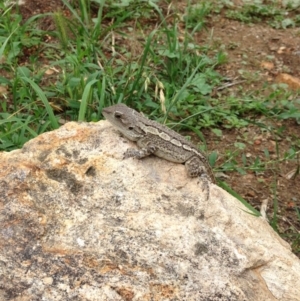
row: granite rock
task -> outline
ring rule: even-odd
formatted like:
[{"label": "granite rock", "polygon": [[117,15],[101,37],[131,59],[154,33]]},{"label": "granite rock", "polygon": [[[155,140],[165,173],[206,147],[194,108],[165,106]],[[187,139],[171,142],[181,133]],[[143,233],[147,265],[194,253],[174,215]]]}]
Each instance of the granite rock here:
[{"label": "granite rock", "polygon": [[22,149],[0,154],[0,300],[30,301],[37,300],[103,300],[107,301],[166,300],[196,300],[265,301],[274,300],[297,301],[300,295],[300,261],[291,251],[289,245],[280,238],[264,220],[249,214],[240,202],[213,183],[210,187],[210,199],[206,201],[200,180],[188,178],[183,165],[172,163],[156,157],[149,157],[142,160],[130,159],[123,160],[123,153],[128,147],[137,147],[122,137],[106,121],[95,123],[69,123],[55,131],[43,134],[25,144]]}]

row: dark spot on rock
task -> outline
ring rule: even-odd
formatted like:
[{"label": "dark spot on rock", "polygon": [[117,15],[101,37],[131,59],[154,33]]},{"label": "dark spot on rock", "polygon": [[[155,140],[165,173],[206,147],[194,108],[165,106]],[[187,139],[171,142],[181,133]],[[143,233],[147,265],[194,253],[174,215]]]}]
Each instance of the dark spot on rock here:
[{"label": "dark spot on rock", "polygon": [[117,249],[116,251],[116,255],[121,259],[124,261],[124,260],[128,260],[128,254],[124,251],[120,249]]},{"label": "dark spot on rock", "polygon": [[87,162],[89,160],[86,158],[82,158],[78,160],[78,164],[83,164]]},{"label": "dark spot on rock", "polygon": [[74,194],[78,194],[82,188],[83,186],[82,184],[76,181],[77,182],[68,183],[70,184],[69,187],[70,191]]},{"label": "dark spot on rock", "polygon": [[134,296],[135,296],[133,291],[129,288],[123,287],[119,288],[114,288],[117,293],[121,296],[123,300],[128,301],[129,301],[133,300]]},{"label": "dark spot on rock", "polygon": [[202,255],[208,252],[208,248],[205,244],[201,243],[196,243],[195,246],[195,250],[194,254],[197,256]]},{"label": "dark spot on rock", "polygon": [[46,175],[49,176],[47,177],[58,182],[65,182],[70,190],[73,194],[77,194],[81,189],[84,186],[79,182],[78,182],[73,174],[68,172],[64,170],[58,169],[52,169],[46,171]]},{"label": "dark spot on rock", "polygon": [[59,147],[56,151],[57,154],[61,154],[62,153],[65,157],[69,158],[72,157],[71,153],[67,150],[65,146],[60,146],[62,147]]},{"label": "dark spot on rock", "polygon": [[[5,199],[6,201],[6,199],[8,195],[9,190],[9,186],[7,182],[3,180],[4,181],[0,181],[0,193],[1,197]],[[4,200],[0,201],[3,202]]]},{"label": "dark spot on rock", "polygon": [[37,157],[39,161],[43,162],[48,156],[51,152],[51,150],[47,150],[47,151],[42,152],[37,156],[39,157]]},{"label": "dark spot on rock", "polygon": [[199,213],[199,217],[198,215],[197,218],[199,220],[204,220],[205,217],[204,212],[202,209]]},{"label": "dark spot on rock", "polygon": [[43,184],[45,183],[40,183],[38,182],[37,184],[40,190],[43,192],[47,191],[47,185]]},{"label": "dark spot on rock", "polygon": [[184,216],[190,216],[194,215],[195,212],[194,207],[190,206],[192,207],[185,206],[185,205],[181,203],[177,203],[177,209],[183,217]]},{"label": "dark spot on rock", "polygon": [[112,202],[116,207],[117,205],[117,207],[121,205],[121,197],[118,195],[114,195],[112,198]]},{"label": "dark spot on rock", "polygon": [[92,177],[96,176],[96,169],[92,166],[90,166],[85,173],[87,176],[91,176]]},{"label": "dark spot on rock", "polygon": [[51,179],[60,182],[65,180],[69,175],[69,173],[63,170],[59,169],[49,169],[51,170],[46,170],[46,175]]},{"label": "dark spot on rock", "polygon": [[124,221],[119,217],[115,218],[112,218],[112,217],[106,221],[111,225],[116,226],[122,225]]},{"label": "dark spot on rock", "polygon": [[80,152],[77,150],[73,150],[72,152],[73,158],[77,159],[79,156]]},{"label": "dark spot on rock", "polygon": [[170,198],[169,195],[162,194],[161,196],[163,200],[168,200],[169,202]]},{"label": "dark spot on rock", "polygon": [[29,243],[24,249],[21,253],[23,255],[23,259],[26,260],[31,260],[33,256],[39,254],[41,251],[42,253],[41,247],[37,246],[36,247],[33,243]]}]

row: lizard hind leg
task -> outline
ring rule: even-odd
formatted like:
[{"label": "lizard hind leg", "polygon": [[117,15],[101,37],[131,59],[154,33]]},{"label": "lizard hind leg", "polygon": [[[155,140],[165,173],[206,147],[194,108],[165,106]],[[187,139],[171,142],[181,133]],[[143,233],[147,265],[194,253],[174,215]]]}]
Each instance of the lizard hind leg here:
[{"label": "lizard hind leg", "polygon": [[206,194],[205,199],[208,200],[210,196],[209,182],[211,182],[212,181],[209,175],[206,167],[205,164],[206,161],[201,160],[201,158],[194,156],[187,161],[186,160],[185,166],[189,177],[199,177],[201,180],[202,185],[202,189],[205,193]]},{"label": "lizard hind leg", "polygon": [[206,167],[205,166],[206,159],[200,160],[202,159],[196,156],[193,156],[185,162],[185,166],[189,177],[194,177],[201,176],[204,174],[209,178],[208,172]]}]

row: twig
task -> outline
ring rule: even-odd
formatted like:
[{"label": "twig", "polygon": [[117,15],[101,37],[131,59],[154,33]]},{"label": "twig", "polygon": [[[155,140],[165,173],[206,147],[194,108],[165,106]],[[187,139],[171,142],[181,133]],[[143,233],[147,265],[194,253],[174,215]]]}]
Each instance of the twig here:
[{"label": "twig", "polygon": [[225,89],[232,86],[245,82],[247,80],[242,80],[235,82],[226,84],[223,86],[217,88],[216,90],[219,90],[217,91]]}]

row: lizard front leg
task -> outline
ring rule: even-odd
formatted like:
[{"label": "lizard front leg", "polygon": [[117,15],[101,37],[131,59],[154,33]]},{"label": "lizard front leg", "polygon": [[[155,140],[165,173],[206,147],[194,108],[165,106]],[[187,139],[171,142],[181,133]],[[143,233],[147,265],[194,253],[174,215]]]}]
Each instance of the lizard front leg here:
[{"label": "lizard front leg", "polygon": [[141,143],[139,144],[144,146],[140,149],[135,149],[131,148],[127,149],[125,153],[124,154],[124,158],[135,157],[133,158],[141,159],[155,153],[157,151],[157,147],[154,145],[153,144],[145,145]]}]

